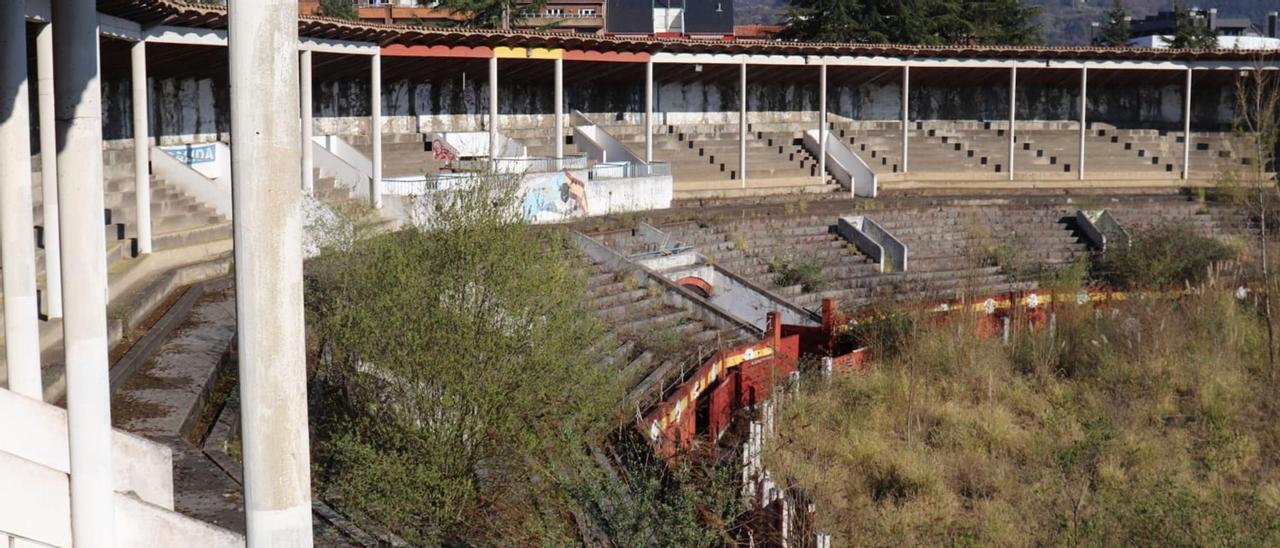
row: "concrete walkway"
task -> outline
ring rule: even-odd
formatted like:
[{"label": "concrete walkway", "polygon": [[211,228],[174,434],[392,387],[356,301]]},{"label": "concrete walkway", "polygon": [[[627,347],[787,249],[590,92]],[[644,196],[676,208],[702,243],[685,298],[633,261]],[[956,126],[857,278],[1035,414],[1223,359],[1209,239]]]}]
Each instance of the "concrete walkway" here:
[{"label": "concrete walkway", "polygon": [[112,416],[116,427],[168,445],[173,450],[175,506],[178,511],[190,516],[243,534],[245,529],[242,488],[204,455],[202,450],[188,439],[201,421],[207,388],[215,379],[235,333],[235,314],[234,291],[220,284],[211,287],[195,305],[186,319],[162,344],[143,366],[126,381],[112,399]]}]

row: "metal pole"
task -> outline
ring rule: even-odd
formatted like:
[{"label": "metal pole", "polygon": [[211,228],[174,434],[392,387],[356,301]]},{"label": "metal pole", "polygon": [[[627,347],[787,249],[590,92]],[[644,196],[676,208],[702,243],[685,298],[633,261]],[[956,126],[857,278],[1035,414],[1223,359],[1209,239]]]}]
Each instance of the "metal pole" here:
[{"label": "metal pole", "polygon": [[1080,119],[1079,138],[1078,179],[1083,181],[1085,177],[1085,163],[1087,131],[1087,89],[1088,71],[1087,67],[1082,67],[1081,72],[1079,107],[1079,121]]},{"label": "metal pole", "polygon": [[131,45],[131,77],[135,186],[135,197],[138,250],[140,254],[150,254],[152,250],[152,226],[150,206],[149,138],[146,56],[146,42],[140,41]]},{"label": "metal pole", "polygon": [[0,109],[9,111],[0,123],[0,253],[4,309],[4,328],[9,389],[33,399],[42,400],[34,234],[32,183],[30,168],[30,132],[26,37],[26,27],[23,2],[8,2],[0,10],[0,105]]},{"label": "metal pole", "polygon": [[555,105],[554,109],[555,121],[555,154],[558,163],[562,162],[564,155],[565,128],[564,105],[563,72],[563,58],[556,58],[554,61],[554,91]]},{"label": "metal pole", "polygon": [[98,17],[95,0],[52,0],[54,43],[55,108],[58,138],[57,169],[59,176],[58,196],[62,239],[60,248],[63,270],[65,375],[69,449],[72,541],[75,545],[113,546],[115,542],[111,415],[108,368],[107,295],[108,291],[103,220],[104,202],[101,97],[99,62]]},{"label": "metal pole", "polygon": [[819,95],[818,93],[820,126],[819,129],[819,180],[824,182],[827,176],[826,171],[826,163],[828,136],[827,86],[828,67],[825,63],[820,65],[819,80]]},{"label": "metal pole", "polygon": [[498,60],[496,56],[489,59],[489,72],[488,76],[489,98],[489,153],[490,161],[497,157],[498,153],[498,112],[499,108],[498,99]]},{"label": "metal pole", "polygon": [[229,39],[232,139],[237,148],[232,160],[236,298],[247,547],[312,547],[312,531],[302,283],[302,226],[299,112],[296,0],[231,0],[229,12]]},{"label": "metal pole", "polygon": [[1182,179],[1185,180],[1189,178],[1189,165],[1191,146],[1191,106],[1192,84],[1192,70],[1189,66],[1186,70],[1184,100],[1184,141],[1183,154]]},{"label": "metal pole", "polygon": [[44,24],[37,33],[37,51],[39,140],[41,153],[42,231],[44,248],[47,315],[51,320],[63,317],[58,194],[56,120],[54,103],[53,30],[51,24]]},{"label": "metal pole", "polygon": [[372,145],[372,172],[370,193],[371,205],[375,208],[382,208],[383,169],[382,130],[382,118],[381,114],[382,100],[381,86],[382,82],[381,73],[381,56],[379,51],[374,54],[371,59],[371,126],[370,130]]},{"label": "metal pole", "polygon": [[741,182],[741,187],[746,189],[747,181],[746,133],[748,129],[747,126],[747,65],[745,60],[740,63],[739,115],[739,175]]},{"label": "metal pole", "polygon": [[300,52],[299,69],[301,133],[302,145],[301,175],[302,179],[302,189],[305,195],[312,195],[314,191],[314,169],[313,146],[314,121],[312,109],[312,50],[304,50]]},{"label": "metal pole", "polygon": [[1011,67],[1010,76],[1009,103],[1009,123],[1008,146],[1008,177],[1010,181],[1014,180],[1014,169],[1016,142],[1015,132],[1016,118],[1017,65]]},{"label": "metal pole", "polygon": [[901,138],[902,142],[902,172],[907,174],[909,161],[908,139],[909,129],[909,97],[910,75],[910,65],[903,65],[902,94],[901,100],[902,132]]},{"label": "metal pole", "polygon": [[652,60],[648,60],[645,65],[644,124],[645,154],[645,163],[653,163],[653,114],[654,92],[654,66]]}]

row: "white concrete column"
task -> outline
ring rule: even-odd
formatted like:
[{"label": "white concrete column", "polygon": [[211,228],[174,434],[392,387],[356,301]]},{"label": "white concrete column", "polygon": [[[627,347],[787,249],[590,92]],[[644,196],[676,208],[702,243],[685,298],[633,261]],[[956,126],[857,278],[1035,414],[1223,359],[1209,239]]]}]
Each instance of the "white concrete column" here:
[{"label": "white concrete column", "polygon": [[1016,139],[1016,103],[1017,81],[1017,67],[1013,66],[1010,70],[1009,105],[1008,158],[1007,164],[1008,172],[1008,179],[1013,181],[1015,172],[1014,165],[1015,161]]},{"label": "white concrete column", "polygon": [[314,120],[312,110],[312,50],[301,50],[299,58],[299,82],[302,152],[301,166],[302,188],[305,195],[314,195],[314,165],[312,136],[314,132]]},{"label": "white concrete column", "polygon": [[45,296],[47,316],[51,319],[58,319],[63,317],[58,196],[56,119],[54,103],[53,30],[49,23],[41,26],[37,36],[38,109],[41,168],[42,208],[43,215],[42,236],[44,246],[46,291]]},{"label": "white concrete column", "polygon": [[42,399],[38,317],[32,187],[30,164],[30,132],[26,37],[25,6],[23,2],[6,2],[0,9],[0,273],[2,277],[4,312],[5,355],[8,371],[8,389],[38,400]]},{"label": "white concrete column", "polygon": [[382,208],[383,170],[382,127],[381,57],[380,51],[371,56],[371,115],[370,128],[372,156],[371,160],[372,170],[370,196],[372,208]]},{"label": "white concrete column", "polygon": [[79,546],[115,546],[115,537],[107,321],[107,279],[105,251],[102,128],[98,22],[95,0],[52,0],[54,43],[55,106],[58,138],[57,164],[63,274],[65,375],[67,388],[66,405],[68,420],[72,541]]},{"label": "white concrete column", "polygon": [[[565,126],[564,107],[563,70],[563,58],[556,58],[554,61],[554,95],[555,105],[554,109],[555,123],[555,156],[559,159],[563,159],[564,155],[564,134]],[[563,160],[557,160],[558,163]]]},{"label": "white concrete column", "polygon": [[490,57],[489,62],[488,86],[489,90],[489,156],[491,161],[498,156],[498,122],[499,110],[498,79],[498,61],[497,57]]},{"label": "white concrete column", "polygon": [[302,281],[302,197],[300,191],[300,147],[297,38],[297,2],[293,0],[231,0],[229,11],[229,33],[231,132],[237,150],[232,159],[236,303],[247,542],[248,547],[311,547],[312,537]]},{"label": "white concrete column", "polygon": [[902,165],[902,173],[908,173],[909,155],[908,142],[910,118],[909,111],[910,65],[904,65],[901,89],[902,94],[901,101],[902,133],[901,137]]},{"label": "white concrete column", "polygon": [[1087,91],[1088,71],[1087,67],[1082,67],[1081,72],[1079,99],[1079,137],[1078,180],[1084,181],[1085,176],[1085,162],[1087,135]]},{"label": "white concrete column", "polygon": [[1185,180],[1189,178],[1189,167],[1190,153],[1192,145],[1191,132],[1191,107],[1192,85],[1192,70],[1189,66],[1186,70],[1184,97],[1184,134],[1183,161],[1181,178]]},{"label": "white concrete column", "polygon": [[646,61],[645,67],[644,114],[644,121],[645,162],[649,163],[653,162],[653,114],[654,92],[654,65],[652,59]]},{"label": "white concrete column", "polygon": [[745,188],[747,183],[747,160],[746,135],[748,130],[747,117],[747,65],[745,61],[740,62],[739,77],[739,163],[738,174],[741,181],[742,188]]},{"label": "white concrete column", "polygon": [[146,42],[141,41],[131,44],[131,73],[132,119],[135,172],[135,198],[137,239],[139,254],[150,254],[152,250],[152,226],[150,206],[149,139],[146,55]]},{"label": "white concrete column", "polygon": [[827,74],[828,68],[825,63],[820,65],[819,80],[819,91],[818,95],[820,127],[819,128],[819,181],[826,181],[826,152],[829,130],[827,103]]}]

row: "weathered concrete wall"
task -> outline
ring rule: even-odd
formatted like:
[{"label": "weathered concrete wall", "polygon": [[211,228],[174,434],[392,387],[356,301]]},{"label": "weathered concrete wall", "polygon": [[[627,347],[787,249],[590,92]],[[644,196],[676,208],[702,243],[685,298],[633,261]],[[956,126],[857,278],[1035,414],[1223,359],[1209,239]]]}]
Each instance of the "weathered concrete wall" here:
[{"label": "weathered concrete wall", "polygon": [[[382,104],[385,133],[487,130],[487,81],[453,79],[425,81],[400,80],[384,82]],[[229,132],[229,91],[225,78],[181,79],[149,79],[150,123],[161,144],[200,142],[225,139]],[[1129,127],[1180,129],[1182,110],[1181,85],[1090,86],[1089,120]],[[1007,81],[993,81],[979,85],[953,86],[922,82],[911,86],[911,119],[1004,120],[1007,116]],[[718,82],[660,83],[655,90],[659,120],[671,123],[733,123],[737,121],[738,88],[735,81]],[[317,134],[368,134],[368,79],[316,81],[314,103]],[[643,89],[639,82],[568,84],[565,89],[568,108],[596,114],[599,123],[637,119],[642,109]],[[816,90],[806,83],[756,81],[748,84],[748,106],[751,121],[810,120],[817,109]],[[890,81],[867,84],[834,84],[829,92],[830,113],[862,120],[896,120],[900,118],[901,83]],[[538,127],[550,124],[554,107],[548,82],[501,82],[500,105],[502,128]],[[1023,120],[1078,120],[1078,88],[1071,86],[1047,86],[1028,83],[1019,86],[1018,117]],[[1232,122],[1234,101],[1232,88],[1199,86],[1195,89],[1193,119],[1196,129],[1225,129]],[[108,141],[131,137],[129,86],[127,78],[104,80],[104,136]]]}]

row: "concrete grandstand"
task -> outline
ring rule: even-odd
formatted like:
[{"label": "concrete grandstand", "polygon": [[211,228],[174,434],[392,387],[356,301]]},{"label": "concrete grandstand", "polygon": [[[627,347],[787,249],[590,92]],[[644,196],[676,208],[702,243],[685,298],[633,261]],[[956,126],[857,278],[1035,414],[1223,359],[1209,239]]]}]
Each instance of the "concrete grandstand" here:
[{"label": "concrete grandstand", "polygon": [[[602,37],[562,33],[423,28],[295,16],[296,2],[231,2],[231,8],[169,0],[50,0],[3,7],[3,166],[4,382],[0,425],[0,484],[21,486],[0,495],[0,540],[26,545],[170,545],[194,541],[213,546],[359,542],[366,534],[310,497],[306,451],[305,362],[300,291],[305,225],[357,200],[376,208],[386,228],[429,222],[415,198],[442,196],[490,168],[516,177],[529,197],[521,214],[536,222],[571,222],[590,258],[589,295],[618,343],[611,356],[637,410],[653,410],[675,395],[718,352],[772,336],[763,309],[784,315],[784,323],[815,327],[829,298],[849,310],[881,302],[935,302],[1037,291],[1027,271],[1064,264],[1094,248],[1091,211],[1104,209],[1122,227],[1177,220],[1215,237],[1257,229],[1240,210],[1191,202],[1184,191],[1253,172],[1273,173],[1236,125],[1236,84],[1251,71],[1279,69],[1275,51],[921,46]],[[191,383],[162,397],[130,383],[162,347],[191,358],[168,364]],[[242,370],[239,406],[213,405],[216,381],[236,354]],[[780,281],[779,269],[799,259],[818,265],[826,282],[821,288]],[[189,482],[196,478],[244,494],[209,504],[210,492]],[[244,440],[242,467],[209,439]],[[173,343],[185,327],[205,330],[201,348]],[[141,411],[145,397],[170,407],[159,418]],[[996,248],[1010,248],[1023,265],[996,258]],[[289,542],[262,541],[284,530]]]}]

